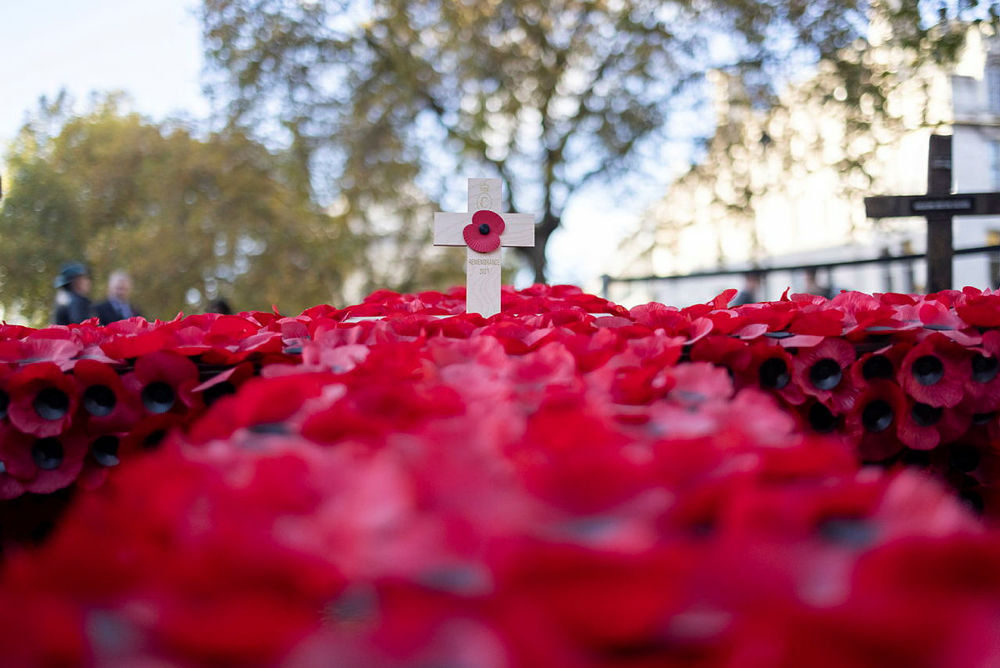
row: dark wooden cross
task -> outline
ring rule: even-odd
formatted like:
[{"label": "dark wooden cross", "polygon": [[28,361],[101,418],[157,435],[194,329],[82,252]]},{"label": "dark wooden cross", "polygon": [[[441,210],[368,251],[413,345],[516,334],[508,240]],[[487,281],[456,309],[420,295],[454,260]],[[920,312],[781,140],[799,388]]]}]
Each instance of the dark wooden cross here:
[{"label": "dark wooden cross", "polygon": [[953,231],[952,218],[956,215],[1000,215],[1000,192],[952,194],[952,137],[944,135],[931,135],[929,139],[928,180],[927,194],[912,196],[887,196],[865,197],[866,216],[877,219],[882,218],[922,216],[927,219],[927,293],[935,292],[952,288]]}]

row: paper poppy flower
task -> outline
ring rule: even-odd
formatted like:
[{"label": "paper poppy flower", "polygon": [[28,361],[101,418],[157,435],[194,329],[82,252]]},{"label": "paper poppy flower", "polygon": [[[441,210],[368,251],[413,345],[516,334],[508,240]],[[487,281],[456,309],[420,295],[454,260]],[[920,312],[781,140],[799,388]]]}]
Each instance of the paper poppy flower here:
[{"label": "paper poppy flower", "polygon": [[0,423],[0,462],[2,462],[4,475],[15,478],[23,482],[33,478],[37,470],[31,451],[36,437],[24,433],[5,423]]},{"label": "paper poppy flower", "polygon": [[88,440],[80,431],[72,430],[57,436],[36,438],[31,445],[30,453],[36,468],[36,474],[24,483],[26,491],[38,494],[47,494],[68,486],[75,481],[82,468],[84,459],[88,450]]},{"label": "paper poppy flower", "polygon": [[77,479],[79,485],[85,489],[95,489],[105,483],[110,471],[121,465],[123,434],[114,434],[106,433],[95,436],[88,436],[89,440],[88,451]]},{"label": "paper poppy flower", "polygon": [[131,319],[112,323],[106,327],[117,334],[100,345],[102,351],[112,359],[120,360],[133,359],[143,355],[166,349],[173,343],[175,338],[173,332],[162,325],[154,327],[138,318]]},{"label": "paper poppy flower", "polygon": [[840,336],[844,327],[844,313],[839,309],[831,307],[829,302],[821,298],[817,303],[805,305],[797,311],[794,317],[787,327],[788,331],[797,334],[828,336]]},{"label": "paper poppy flower", "polygon": [[931,405],[909,399],[908,409],[901,417],[898,430],[899,439],[909,447],[915,450],[931,450],[941,443],[958,438],[967,431],[972,421],[972,415],[957,409]]},{"label": "paper poppy flower", "polygon": [[800,405],[805,401],[806,395],[793,377],[795,362],[793,356],[780,345],[775,345],[767,338],[753,342],[749,347],[750,359],[744,371],[739,374],[745,384],[751,384],[764,390],[775,393],[791,405]]},{"label": "paper poppy flower", "polygon": [[0,501],[16,498],[24,493],[25,489],[22,481],[14,477],[7,472],[5,467],[0,459],[0,475]]},{"label": "paper poppy flower", "polygon": [[900,424],[909,408],[904,394],[896,384],[887,380],[872,380],[857,398],[854,405],[845,415],[845,428],[856,444],[857,450],[862,460],[870,462],[882,461],[900,452],[904,447],[897,434]]},{"label": "paper poppy flower", "polygon": [[188,323],[196,316],[192,316],[182,322],[187,326],[179,326],[172,331],[172,337],[161,350],[168,350],[187,357],[193,357],[209,353],[214,350],[214,346],[206,341],[207,335],[206,331],[207,325],[201,327]]},{"label": "paper poppy flower", "polygon": [[[10,665],[79,665],[88,661],[89,654],[87,647],[84,612],[70,600],[50,595],[29,595],[22,589],[18,591],[0,592],[0,641],[11,648],[4,651],[4,662]],[[46,631],[44,627],[50,624],[54,626],[51,631]]]},{"label": "paper poppy flower", "polygon": [[969,295],[960,303],[955,306],[956,313],[966,323],[971,326],[992,328],[1000,327],[1000,295],[994,294],[979,294],[977,295]]},{"label": "paper poppy flower", "polygon": [[745,382],[741,382],[741,373],[745,371],[751,359],[748,343],[739,338],[711,333],[697,341],[690,347],[689,358],[693,361],[700,361],[709,362],[730,369],[739,388],[745,385],[753,385],[753,379],[749,378]]},{"label": "paper poppy flower", "polygon": [[611,390],[611,397],[614,402],[629,405],[645,405],[658,398],[665,396],[672,388],[674,380],[662,373],[662,369],[652,365],[645,366],[624,367],[617,370]]},{"label": "paper poppy flower", "polygon": [[983,413],[995,411],[1000,409],[1000,344],[1000,331],[992,330],[984,333],[982,339],[982,349],[972,350],[970,359],[971,369],[970,379],[965,388],[965,395],[961,403],[962,407],[973,413]]},{"label": "paper poppy flower", "polygon": [[519,473],[529,492],[559,507],[573,510],[579,513],[592,513],[624,501],[642,491],[651,482],[648,462],[633,461],[623,453],[624,436],[609,419],[584,410],[579,402],[561,401],[543,405],[528,421],[524,440],[517,449],[517,453],[544,452],[544,456],[539,458],[517,457]]},{"label": "paper poppy flower", "polygon": [[852,338],[859,338],[863,339],[870,334],[866,330],[870,327],[881,327],[895,331],[905,326],[895,319],[896,311],[891,305],[884,304],[878,297],[864,293],[849,291],[844,291],[832,298],[831,304],[844,313],[845,336]]},{"label": "paper poppy flower", "polygon": [[212,405],[208,412],[191,427],[188,439],[197,444],[228,437],[241,428],[263,434],[287,434],[296,432],[298,424],[287,424],[309,401],[321,395],[336,377],[329,374],[311,373],[262,379],[250,379],[240,387],[239,397],[222,397]]},{"label": "paper poppy flower", "polygon": [[205,406],[210,406],[223,397],[236,394],[238,388],[248,379],[254,375],[253,365],[244,362],[214,375],[204,382],[193,388],[192,392],[201,394]]},{"label": "paper poppy flower", "polygon": [[793,362],[793,374],[796,384],[805,394],[815,397],[836,413],[845,412],[853,406],[858,391],[850,378],[849,369],[856,357],[855,348],[850,344],[841,338],[828,338],[818,345],[798,350]]},{"label": "paper poppy flower", "polygon": [[629,318],[638,324],[644,325],[653,329],[662,328],[669,332],[677,331],[688,323],[689,319],[678,308],[668,306],[655,302],[634,306],[629,312]]},{"label": "paper poppy flower", "polygon": [[80,399],[81,408],[80,417],[88,433],[95,434],[126,431],[136,422],[141,412],[137,396],[131,392],[127,391],[118,372],[111,367],[95,360],[84,359],[77,362],[72,374],[78,386],[76,392]]},{"label": "paper poppy flower", "polygon": [[694,408],[708,400],[725,400],[733,395],[733,383],[726,370],[707,363],[692,362],[674,366],[667,374],[669,381],[664,383],[665,387],[669,388],[668,398],[676,403]]},{"label": "paper poppy flower", "polygon": [[[171,412],[144,415],[127,433],[119,437],[117,451],[113,454],[120,459],[127,461],[136,456],[157,451],[164,445],[172,430],[181,424],[184,416],[180,414]],[[110,446],[110,442],[104,440],[103,444]]]},{"label": "paper poppy flower", "polygon": [[277,332],[263,331],[250,335],[228,344],[214,344],[209,350],[202,354],[202,359],[206,364],[225,365],[235,365],[254,355],[278,354],[282,352],[283,346],[281,334]]},{"label": "paper poppy flower", "polygon": [[842,426],[842,416],[838,414],[834,414],[827,406],[814,398],[810,398],[799,408],[804,422],[813,431],[820,434],[831,434],[837,432]]},{"label": "paper poppy flower", "polygon": [[501,215],[495,212],[487,210],[479,210],[472,214],[472,223],[463,228],[463,237],[468,247],[479,253],[489,253],[501,247],[501,236],[505,229],[505,224]]},{"label": "paper poppy flower", "polygon": [[[925,328],[934,331],[939,331],[949,338],[954,337],[957,330],[967,329],[968,325],[956,312],[951,305],[933,298],[926,298],[911,307],[903,307],[898,311],[901,317],[919,320]],[[970,341],[969,334],[958,334],[960,341]]]},{"label": "paper poppy flower", "polygon": [[77,387],[71,377],[65,374],[55,362],[39,362],[22,367],[10,377],[7,385],[9,396],[8,416],[12,424],[25,433],[40,437],[49,437],[57,435],[66,430],[71,423],[78,404]]},{"label": "paper poppy flower", "polygon": [[[57,530],[35,550],[5,550],[0,575],[0,643],[17,664],[287,663],[291,665],[501,663],[524,665],[821,664],[992,665],[1000,661],[993,611],[1000,596],[1000,532],[994,529],[1000,419],[990,408],[1000,335],[958,327],[951,311],[982,293],[949,291],[933,297],[844,295],[830,302],[796,298],[727,310],[727,296],[680,310],[651,304],[630,313],[566,285],[502,291],[506,312],[488,322],[479,316],[429,317],[464,309],[463,289],[413,296],[380,290],[361,306],[380,321],[344,324],[352,308],[317,307],[290,322],[272,314],[193,316],[168,323],[60,330],[91,351],[105,338],[137,360],[119,389],[109,360],[71,358],[80,419],[52,437],[27,434],[0,418],[0,498],[77,484]],[[955,407],[926,404],[900,389],[905,357],[928,341],[921,355],[946,355],[956,345],[963,395]],[[95,415],[132,398],[142,408],[128,431],[90,431]],[[4,545],[12,542],[9,518],[30,514],[36,496],[0,505]],[[992,300],[979,299],[970,317],[992,322]],[[30,337],[32,331],[0,325],[0,342]],[[949,339],[932,328],[947,326],[963,335]],[[0,364],[0,389],[12,390]],[[860,467],[859,459],[894,467]],[[922,465],[920,475],[895,465]]]},{"label": "paper poppy flower", "polygon": [[919,402],[933,406],[955,407],[960,403],[972,378],[971,353],[964,347],[955,343],[939,333],[933,333],[910,350],[902,361],[897,376],[899,384],[907,394]]},{"label": "paper poppy flower", "polygon": [[894,380],[903,359],[910,348],[910,343],[889,343],[870,352],[866,352],[859,356],[850,369],[852,380],[857,387],[862,388],[869,382],[876,380]]},{"label": "paper poppy flower", "polygon": [[14,369],[10,365],[0,364],[0,420],[6,418],[9,409],[10,401],[10,395],[8,391],[8,383],[10,376],[14,373]]},{"label": "paper poppy flower", "polygon": [[158,414],[169,412],[183,412],[196,405],[198,399],[192,390],[198,385],[198,369],[190,359],[175,353],[163,351],[155,351],[141,356],[136,360],[133,372],[126,375],[123,379],[125,387],[139,397],[141,403],[147,413]]},{"label": "paper poppy flower", "polygon": [[[62,370],[69,370],[73,365],[73,358],[80,353],[83,347],[77,342],[66,337],[70,332],[63,330],[50,331],[42,330],[20,340],[0,341],[0,363],[16,363],[21,365],[44,361],[55,363]],[[53,336],[47,334],[58,334]]]}]

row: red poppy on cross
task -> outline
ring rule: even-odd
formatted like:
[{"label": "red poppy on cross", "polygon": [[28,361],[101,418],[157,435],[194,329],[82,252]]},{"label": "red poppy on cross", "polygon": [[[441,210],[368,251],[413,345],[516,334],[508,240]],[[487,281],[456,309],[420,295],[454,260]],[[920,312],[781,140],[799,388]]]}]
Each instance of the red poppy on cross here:
[{"label": "red poppy on cross", "polygon": [[467,246],[467,310],[488,317],[500,312],[501,258],[502,247],[534,247],[535,220],[531,214],[501,213],[501,179],[469,178],[468,183],[468,211],[463,213],[437,212],[434,218],[434,245]]}]

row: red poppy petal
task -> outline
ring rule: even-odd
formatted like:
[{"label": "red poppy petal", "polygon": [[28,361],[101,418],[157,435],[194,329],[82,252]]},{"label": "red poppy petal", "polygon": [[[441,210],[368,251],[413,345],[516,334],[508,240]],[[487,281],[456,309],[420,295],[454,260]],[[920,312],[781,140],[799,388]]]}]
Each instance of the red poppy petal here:
[{"label": "red poppy petal", "polygon": [[198,368],[189,358],[172,352],[162,351],[157,351],[140,356],[136,361],[134,375],[145,384],[157,381],[165,381],[176,388],[186,381],[198,379]]},{"label": "red poppy petal", "polygon": [[[75,481],[83,466],[83,462],[87,452],[87,442],[78,434],[64,434],[58,438],[37,439],[32,445],[32,455],[38,467],[36,475],[25,483],[25,490],[38,494],[47,494],[66,487]],[[52,468],[46,466],[42,463],[47,461]]]},{"label": "red poppy petal", "polygon": [[35,438],[0,423],[0,461],[3,465],[6,474],[23,481],[31,479],[37,471],[37,467],[32,457],[31,450]]},{"label": "red poppy petal", "polygon": [[505,223],[501,215],[496,212],[488,210],[479,210],[472,214],[472,224],[477,228],[483,224],[489,225],[491,229],[491,233],[494,232],[500,236],[505,230]]},{"label": "red poppy petal", "polygon": [[469,248],[479,253],[485,253],[492,252],[501,246],[500,235],[493,231],[485,235],[481,234],[477,226],[471,225],[467,225],[463,230],[463,237]]},{"label": "red poppy petal", "polygon": [[22,482],[4,473],[0,473],[0,500],[7,500],[15,498],[24,493],[25,489]]},{"label": "red poppy petal", "polygon": [[[505,224],[501,216],[495,212],[486,210],[479,210],[472,215],[472,223],[463,229],[463,237],[467,245],[475,251],[481,253],[491,252],[500,247],[501,243],[500,235],[505,231]],[[484,225],[487,233],[483,234]]]},{"label": "red poppy petal", "polygon": [[23,432],[32,434],[40,437],[53,436],[63,431],[70,423],[76,410],[78,401],[76,384],[71,377],[61,371],[54,362],[40,362],[26,366],[11,377],[9,385],[10,403],[8,409],[8,417],[11,423]]},{"label": "red poppy petal", "polygon": [[133,333],[124,333],[101,345],[101,349],[109,356],[116,359],[122,359],[135,358],[165,348],[173,338],[173,333],[161,328]]}]

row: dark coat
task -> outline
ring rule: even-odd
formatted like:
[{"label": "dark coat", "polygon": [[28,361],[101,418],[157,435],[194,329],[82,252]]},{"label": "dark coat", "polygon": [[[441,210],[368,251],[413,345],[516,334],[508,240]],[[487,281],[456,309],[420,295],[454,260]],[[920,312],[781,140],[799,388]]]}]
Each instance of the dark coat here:
[{"label": "dark coat", "polygon": [[754,291],[743,289],[738,292],[729,306],[730,307],[739,306],[758,302]]},{"label": "dark coat", "polygon": [[131,314],[127,315],[121,312],[117,304],[109,299],[98,303],[95,307],[95,311],[101,325],[106,325],[113,322],[125,319],[128,317],[141,316],[140,312],[130,304]]},{"label": "dark coat", "polygon": [[56,303],[53,315],[53,324],[60,325],[67,325],[73,323],[79,323],[95,315],[93,309],[91,301],[86,297],[65,289],[60,289],[57,294]]}]

